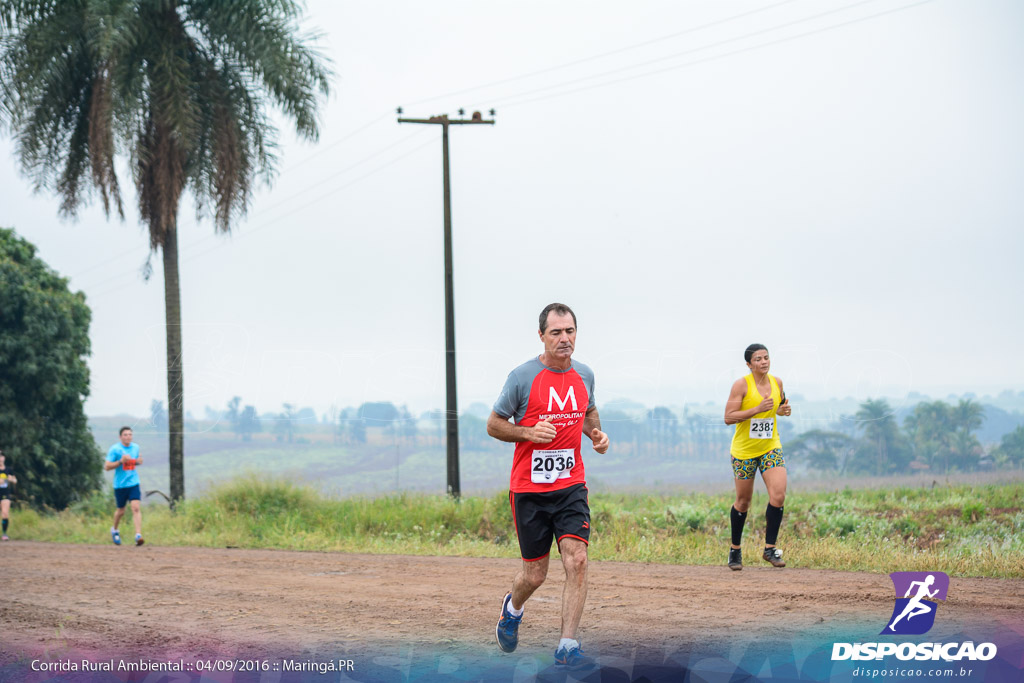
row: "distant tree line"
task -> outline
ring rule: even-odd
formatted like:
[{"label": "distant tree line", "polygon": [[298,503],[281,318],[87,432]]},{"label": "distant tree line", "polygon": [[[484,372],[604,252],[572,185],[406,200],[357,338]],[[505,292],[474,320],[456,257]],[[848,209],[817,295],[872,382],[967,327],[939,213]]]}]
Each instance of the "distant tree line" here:
[{"label": "distant tree line", "polygon": [[[985,422],[985,406],[970,398],[951,405],[940,400],[921,402],[902,417],[883,399],[869,399],[852,415],[842,417],[827,429],[814,429],[798,434],[784,430],[784,448],[793,465],[826,472],[884,475],[920,471],[941,473],[1024,466],[1024,424],[1002,437],[1002,443],[986,451],[976,433]],[[242,398],[235,396],[221,413],[207,409],[207,417],[225,422],[241,441],[249,441],[259,432],[271,432],[279,442],[306,443],[301,433],[329,431],[336,444],[357,446],[382,440],[411,447],[443,446],[444,411],[432,411],[416,417],[406,408],[383,400],[334,410],[319,423],[314,410],[284,403],[281,412],[258,414],[253,405],[242,406]],[[724,425],[719,416],[685,409],[680,416],[666,406],[656,406],[639,414],[610,409],[602,411],[602,426],[614,443],[616,455],[649,459],[704,459],[712,454],[728,452],[734,429]],[[459,417],[461,447],[480,451],[503,447],[487,435],[485,418],[466,412]],[[165,419],[161,402],[153,401],[151,422],[156,425]],[[436,422],[436,428],[423,430],[421,421]]]},{"label": "distant tree line", "polygon": [[379,428],[384,435],[396,440],[416,444],[418,433],[417,420],[405,406],[398,407],[390,402],[367,402],[356,408],[349,407],[337,412],[333,421],[335,441],[341,443],[362,444],[367,442],[367,427]]},{"label": "distant tree line", "polygon": [[608,434],[617,451],[626,451],[629,455],[649,457],[660,457],[699,458],[712,451],[727,451],[732,437],[732,429],[725,426],[721,418],[684,409],[682,416],[678,416],[666,406],[656,406],[637,417],[617,410],[601,411],[602,429]]},{"label": "distant tree line", "polygon": [[984,406],[971,399],[962,399],[953,405],[939,400],[919,402],[900,424],[892,407],[884,399],[870,399],[861,404],[855,415],[841,419],[832,429],[807,431],[784,442],[784,452],[798,457],[811,468],[826,471],[880,475],[921,471],[941,473],[1022,466],[1024,462],[1024,425],[1005,435],[998,446],[986,452],[975,433],[985,421]]}]

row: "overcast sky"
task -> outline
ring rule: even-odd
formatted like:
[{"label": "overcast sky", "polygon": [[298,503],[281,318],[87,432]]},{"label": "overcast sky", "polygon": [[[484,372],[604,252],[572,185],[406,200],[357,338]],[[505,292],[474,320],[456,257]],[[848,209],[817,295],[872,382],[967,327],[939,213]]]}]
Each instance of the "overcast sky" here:
[{"label": "overcast sky", "polygon": [[[197,415],[238,395],[262,412],[278,411],[284,401],[322,411],[370,400],[391,400],[419,411],[444,405],[441,142],[439,126],[398,125],[395,106],[416,117],[495,106],[497,125],[452,128],[451,141],[459,403],[493,402],[509,370],[541,350],[535,316],[556,299],[574,307],[579,322],[576,357],[594,368],[599,405],[621,396],[652,405],[725,400],[730,382],[746,372],[741,350],[752,341],[766,343],[789,392],[812,398],[1024,390],[1021,255],[1024,251],[1024,6],[1012,0],[713,2],[336,2],[309,1],[304,27],[316,31],[337,75],[315,146],[282,132],[278,178],[257,194],[248,216],[225,238],[183,205],[180,221],[186,408]],[[166,399],[161,258],[148,284],[140,276],[149,242],[136,214],[108,222],[95,204],[73,222],[59,220],[57,199],[32,193],[6,138],[0,141],[0,221],[39,246],[41,257],[85,293],[93,312],[90,414],[147,413],[152,398]]]}]

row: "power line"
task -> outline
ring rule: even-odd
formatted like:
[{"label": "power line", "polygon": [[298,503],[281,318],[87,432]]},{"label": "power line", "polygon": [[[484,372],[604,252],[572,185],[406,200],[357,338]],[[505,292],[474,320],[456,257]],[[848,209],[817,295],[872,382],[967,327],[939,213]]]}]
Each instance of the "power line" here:
[{"label": "power line", "polygon": [[275,208],[311,190],[321,186],[332,180],[396,147],[400,146],[409,140],[427,132],[423,130],[418,130],[394,143],[378,150],[349,166],[326,177],[322,180],[312,185],[307,186],[301,190],[278,202],[270,206],[261,208],[265,211]]},{"label": "power line", "polygon": [[[348,182],[302,204],[298,209],[303,209],[326,199],[333,197],[338,193],[387,168],[399,162],[434,143],[432,139],[420,144],[407,152]],[[231,235],[238,240],[270,227],[276,226],[283,216],[269,220],[243,232]],[[222,248],[227,242],[222,239],[211,248],[179,259],[181,263],[188,262]],[[89,298],[94,300],[121,289],[121,284],[92,294]],[[209,236],[189,245],[186,249],[192,249],[219,236]],[[130,275],[137,272],[133,270],[124,272],[98,284],[101,284]]]},{"label": "power line", "polygon": [[[326,179],[314,185],[308,186],[268,207],[261,207],[261,211],[268,211],[280,207],[307,192],[326,183],[371,160],[387,151],[399,146],[416,137],[422,135],[427,131],[419,130],[403,138],[397,142],[380,149],[335,173]],[[183,254],[222,236],[215,233],[211,233],[182,247],[181,252]],[[123,271],[98,282],[92,283],[89,287],[97,287],[137,272],[134,268],[129,271]],[[137,254],[137,248],[124,253],[129,254]],[[361,176],[357,180],[367,176]]]},{"label": "power line", "polygon": [[691,54],[700,52],[782,29],[848,10],[877,1],[878,0],[860,0],[854,3],[802,18],[715,42],[702,46],[685,50],[660,57],[612,69],[599,73],[529,90],[512,95],[497,98],[493,100],[493,104],[503,106],[505,102],[543,91],[557,89],[623,72],[641,68]]},{"label": "power line", "polygon": [[656,38],[553,66],[491,82],[431,97],[410,103],[405,106],[415,106],[430,102],[508,83],[513,82],[567,68],[624,52],[634,50],[718,25],[763,12],[798,1],[799,0],[785,0],[774,4],[762,7]]},{"label": "power line", "polygon": [[[332,189],[328,192],[320,195],[315,198],[304,203],[299,208],[304,209],[323,200],[328,199],[345,190],[415,154],[419,151],[434,143],[432,139],[426,141],[401,155],[357,177],[342,185]],[[279,217],[238,234],[238,238],[246,237],[270,227],[275,226],[281,217]],[[191,257],[196,258],[211,252],[215,249],[224,245],[223,240],[215,247],[204,251]]]},{"label": "power line", "polygon": [[285,167],[282,171],[287,170],[291,170],[297,167],[304,165],[314,158],[319,156],[324,153],[341,145],[345,142],[359,135],[367,129],[378,123],[390,118],[390,114],[384,114],[355,129],[347,135],[334,142],[322,147],[318,147],[315,151],[303,159],[296,162],[292,165]]},{"label": "power line", "polygon": [[884,11],[795,35],[709,57],[622,78],[524,100],[507,102],[501,107],[508,108],[550,99],[646,77],[722,59],[739,54],[799,39],[807,36],[832,30],[927,4],[934,0],[922,0],[918,2]]}]

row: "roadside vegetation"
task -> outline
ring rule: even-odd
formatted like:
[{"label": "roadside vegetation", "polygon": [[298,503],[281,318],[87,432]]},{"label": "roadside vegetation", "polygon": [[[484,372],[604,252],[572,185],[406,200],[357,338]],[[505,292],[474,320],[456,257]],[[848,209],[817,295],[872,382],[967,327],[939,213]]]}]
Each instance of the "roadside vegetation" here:
[{"label": "roadside vegetation", "polygon": [[[241,478],[212,489],[199,498],[184,501],[174,515],[163,505],[144,506],[144,529],[148,544],[165,545],[285,549],[292,550],[397,554],[519,557],[506,494],[464,498],[459,504],[442,496],[402,495],[379,498],[332,499],[285,481]],[[790,494],[780,542],[790,567],[878,572],[938,570],[952,576],[1024,577],[1024,481],[993,485],[910,487]],[[729,535],[728,512],[733,496],[697,494],[663,495],[594,494],[592,498],[592,560],[704,565],[724,564]],[[19,539],[76,543],[108,543],[113,501],[109,494],[97,494],[61,512],[39,512],[25,508],[14,511],[14,528]],[[766,494],[756,493],[744,540],[745,563],[759,566]]]}]

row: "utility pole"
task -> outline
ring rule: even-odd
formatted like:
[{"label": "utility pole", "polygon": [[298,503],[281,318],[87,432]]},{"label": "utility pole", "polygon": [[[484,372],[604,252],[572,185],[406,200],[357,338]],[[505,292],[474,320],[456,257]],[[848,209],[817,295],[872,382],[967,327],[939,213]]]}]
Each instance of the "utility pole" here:
[{"label": "utility pole", "polygon": [[[446,434],[447,456],[447,493],[457,499],[461,496],[459,461],[458,420],[456,389],[455,337],[453,291],[453,270],[448,130],[450,125],[495,124],[494,119],[484,120],[481,113],[477,111],[468,119],[463,118],[451,119],[445,114],[424,119],[398,118],[399,123],[442,125],[443,161],[444,224],[445,305],[446,371]],[[465,111],[459,108],[458,113],[461,118]],[[403,108],[399,107],[396,112],[401,116]],[[495,112],[492,108],[489,113],[493,117]]]}]

